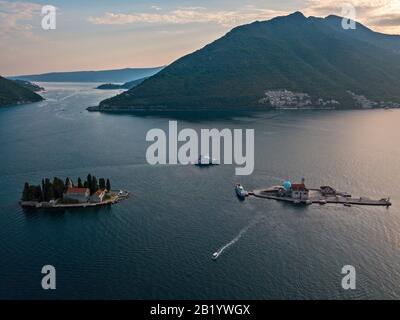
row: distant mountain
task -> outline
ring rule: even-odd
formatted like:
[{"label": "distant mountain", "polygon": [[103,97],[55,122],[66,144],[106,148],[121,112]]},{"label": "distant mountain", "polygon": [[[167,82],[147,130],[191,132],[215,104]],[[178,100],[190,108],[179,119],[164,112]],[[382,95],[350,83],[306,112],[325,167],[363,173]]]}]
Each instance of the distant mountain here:
[{"label": "distant mountain", "polygon": [[341,17],[331,16],[325,18],[305,17],[300,11],[287,16],[277,17],[269,21],[257,22],[235,28],[221,38],[193,53],[179,59],[136,87],[115,97],[102,101],[98,107],[91,110],[113,111],[168,110],[191,108],[263,108],[367,108],[388,105],[400,106],[400,36],[388,35],[375,32],[358,23],[356,30],[344,30],[341,26]]},{"label": "distant mountain", "polygon": [[136,80],[127,82],[123,84],[122,85],[109,83],[110,84],[103,84],[97,87],[96,88],[96,89],[105,90],[128,89],[127,90],[131,89],[136,86],[140,84],[145,80],[149,78],[150,77],[146,77]]},{"label": "distant mountain", "polygon": [[114,70],[94,71],[59,72],[41,74],[37,75],[25,75],[9,77],[11,79],[18,79],[30,81],[47,82],[112,82],[123,83],[142,78],[151,76],[160,71],[164,67],[156,67],[154,68],[131,68]]},{"label": "distant mountain", "polygon": [[19,80],[17,79],[15,80],[11,80],[13,81],[19,85],[25,88],[31,90],[29,91],[38,92],[46,90],[44,88],[37,85],[31,82],[23,80]]},{"label": "distant mountain", "polygon": [[123,87],[125,84],[105,83],[107,84],[102,84],[96,87],[95,89],[104,90],[112,90],[123,89]]},{"label": "distant mountain", "polygon": [[0,76],[0,106],[4,106],[29,103],[36,102],[43,100],[41,96],[28,89],[27,89],[22,86],[11,80],[6,79]]}]

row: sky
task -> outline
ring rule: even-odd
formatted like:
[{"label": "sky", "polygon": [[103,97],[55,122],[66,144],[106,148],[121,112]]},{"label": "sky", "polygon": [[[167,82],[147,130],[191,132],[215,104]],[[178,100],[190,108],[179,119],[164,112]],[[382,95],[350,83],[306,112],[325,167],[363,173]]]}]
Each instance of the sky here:
[{"label": "sky", "polygon": [[[317,16],[324,17],[330,14],[343,15],[343,5],[349,3],[356,8],[356,20],[376,31],[393,34],[400,34],[400,0],[219,0],[84,0],[48,0],[44,1],[30,0],[23,1],[11,0],[0,0],[0,75],[6,76],[61,71],[92,70],[102,70],[132,67],[151,67],[167,65],[177,59],[198,49],[224,35],[233,27],[259,20],[267,20],[276,16],[285,15],[301,10],[306,16]],[[56,30],[44,30],[41,25],[43,17],[41,10],[44,5],[53,5],[56,9]]]}]

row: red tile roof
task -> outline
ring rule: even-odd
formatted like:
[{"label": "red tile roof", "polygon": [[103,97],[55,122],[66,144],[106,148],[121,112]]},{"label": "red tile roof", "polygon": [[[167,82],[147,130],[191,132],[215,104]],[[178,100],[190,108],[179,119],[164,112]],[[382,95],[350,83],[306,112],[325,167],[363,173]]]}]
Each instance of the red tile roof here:
[{"label": "red tile roof", "polygon": [[98,190],[97,190],[95,194],[98,196],[99,196],[105,191],[100,189]]},{"label": "red tile roof", "polygon": [[306,191],[307,189],[305,185],[306,184],[301,183],[303,184],[292,184],[291,186],[292,190],[299,191],[304,191],[302,190]]},{"label": "red tile roof", "polygon": [[83,188],[72,187],[68,188],[66,193],[78,193],[85,194],[90,190],[87,188]]}]

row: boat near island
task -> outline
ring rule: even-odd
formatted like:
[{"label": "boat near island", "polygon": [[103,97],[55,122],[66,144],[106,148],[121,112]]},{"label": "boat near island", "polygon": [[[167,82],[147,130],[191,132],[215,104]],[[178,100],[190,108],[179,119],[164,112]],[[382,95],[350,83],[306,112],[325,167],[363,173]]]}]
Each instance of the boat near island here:
[{"label": "boat near island", "polygon": [[221,163],[218,160],[207,155],[200,155],[196,164],[198,166],[209,166],[218,165]]}]

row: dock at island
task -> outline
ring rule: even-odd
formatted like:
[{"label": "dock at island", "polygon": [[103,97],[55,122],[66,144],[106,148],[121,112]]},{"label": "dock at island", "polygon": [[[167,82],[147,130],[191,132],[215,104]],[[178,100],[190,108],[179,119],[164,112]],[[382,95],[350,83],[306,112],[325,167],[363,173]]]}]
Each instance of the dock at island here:
[{"label": "dock at island", "polygon": [[384,198],[379,200],[375,200],[367,198],[362,197],[358,198],[338,196],[324,196],[316,189],[310,190],[310,197],[306,200],[297,200],[290,197],[278,196],[272,195],[265,192],[265,189],[259,189],[248,192],[248,196],[252,196],[260,198],[272,199],[280,201],[283,201],[300,204],[319,204],[323,205],[329,203],[341,204],[346,205],[356,205],[379,206],[384,206],[388,207],[392,205],[389,198]]}]

